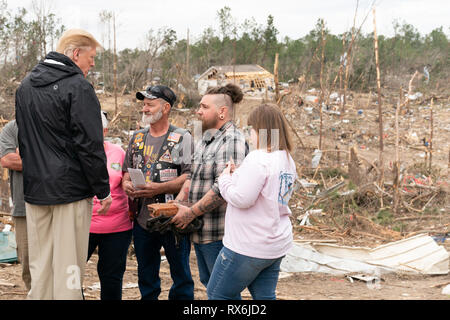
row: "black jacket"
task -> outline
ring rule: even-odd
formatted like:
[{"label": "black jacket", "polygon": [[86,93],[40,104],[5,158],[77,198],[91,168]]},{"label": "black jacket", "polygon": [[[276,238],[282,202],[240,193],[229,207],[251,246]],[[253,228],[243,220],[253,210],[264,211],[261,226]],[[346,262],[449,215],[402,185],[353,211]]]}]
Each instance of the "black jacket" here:
[{"label": "black jacket", "polygon": [[92,86],[85,78],[78,66],[67,56],[51,51],[31,72],[22,82],[16,92],[16,119],[19,130],[19,149],[23,164],[24,188],[24,197],[26,202],[37,205],[51,205],[75,202],[95,195],[100,199],[106,198],[110,193],[109,180],[103,143],[103,133],[100,112],[100,104]]}]

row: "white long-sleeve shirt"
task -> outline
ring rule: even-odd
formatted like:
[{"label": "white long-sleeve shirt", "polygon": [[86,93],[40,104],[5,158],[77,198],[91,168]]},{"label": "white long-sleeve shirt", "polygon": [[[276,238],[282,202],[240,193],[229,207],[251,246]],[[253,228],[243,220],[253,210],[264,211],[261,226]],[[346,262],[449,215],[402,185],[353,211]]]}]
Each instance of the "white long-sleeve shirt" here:
[{"label": "white long-sleeve shirt", "polygon": [[225,220],[225,232],[223,243],[225,247],[240,254],[256,258],[272,259],[284,256],[292,245],[292,227],[289,217],[291,213],[288,203],[293,191],[293,186],[297,176],[296,172],[295,163],[290,155],[285,151],[268,152],[261,150],[254,150],[248,154],[239,168],[231,175],[223,175],[219,177],[219,187],[222,197],[228,202]]}]

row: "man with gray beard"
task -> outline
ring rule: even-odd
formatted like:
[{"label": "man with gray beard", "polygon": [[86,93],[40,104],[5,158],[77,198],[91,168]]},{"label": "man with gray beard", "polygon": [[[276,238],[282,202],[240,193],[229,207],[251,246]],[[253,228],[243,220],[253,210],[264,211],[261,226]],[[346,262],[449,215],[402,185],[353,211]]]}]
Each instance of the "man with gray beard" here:
[{"label": "man with gray beard", "polygon": [[[147,206],[152,203],[164,203],[175,199],[190,172],[190,161],[182,161],[186,159],[190,159],[189,155],[183,157],[183,151],[192,151],[192,139],[190,134],[187,130],[175,127],[169,123],[169,115],[177,97],[169,87],[158,85],[136,93],[136,99],[143,101],[141,125],[146,127],[135,132],[130,140],[123,166],[124,175],[122,184],[123,188],[137,209],[134,219],[133,233],[134,245],[138,266],[138,283],[141,294],[143,300],[157,300],[161,291],[159,273],[161,260],[160,249],[164,247],[166,257],[169,262],[173,284],[169,292],[168,300],[194,300],[194,285],[190,271],[189,260],[191,246],[189,236],[185,235],[180,239],[176,239],[172,230],[162,233],[147,229],[147,221],[150,217]],[[134,185],[128,172],[129,168],[142,170],[146,185]]]}]

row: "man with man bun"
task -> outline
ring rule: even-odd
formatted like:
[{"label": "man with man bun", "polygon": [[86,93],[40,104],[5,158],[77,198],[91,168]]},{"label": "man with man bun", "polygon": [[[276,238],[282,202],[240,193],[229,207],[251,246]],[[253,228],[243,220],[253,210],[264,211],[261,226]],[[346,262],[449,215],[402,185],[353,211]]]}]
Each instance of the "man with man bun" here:
[{"label": "man with man bun", "polygon": [[224,230],[225,213],[227,204],[220,194],[218,183],[218,178],[231,158],[237,166],[242,162],[249,151],[244,135],[233,122],[233,109],[243,98],[243,93],[238,86],[231,84],[225,86],[210,88],[202,98],[197,113],[198,118],[201,122],[203,135],[201,141],[196,143],[192,161],[191,172],[174,202],[187,200],[194,204],[189,208],[178,203],[179,211],[172,221],[178,228],[185,228],[196,216],[203,220],[203,227],[191,235],[197,258],[200,280],[206,288],[217,256],[223,246],[222,241]]}]

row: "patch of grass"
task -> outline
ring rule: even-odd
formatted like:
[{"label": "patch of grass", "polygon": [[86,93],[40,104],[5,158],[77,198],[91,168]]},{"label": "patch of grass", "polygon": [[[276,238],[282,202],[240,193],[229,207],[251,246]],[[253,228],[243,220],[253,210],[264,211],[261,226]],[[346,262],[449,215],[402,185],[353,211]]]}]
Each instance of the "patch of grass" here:
[{"label": "patch of grass", "polygon": [[329,196],[330,200],[333,201],[338,199],[341,198],[341,197],[338,192],[337,190],[333,191]]},{"label": "patch of grass", "polygon": [[348,189],[351,190],[356,190],[357,188],[357,186],[351,181],[349,181],[348,185]]},{"label": "patch of grass", "polygon": [[342,177],[345,179],[349,178],[348,177],[348,174],[343,171],[342,169],[338,168],[325,168],[321,170],[321,172],[324,177],[325,178],[329,178]]},{"label": "patch of grass", "polygon": [[381,225],[386,226],[392,224],[394,217],[394,216],[393,212],[389,209],[382,209],[377,213],[376,217],[372,218],[372,221]]},{"label": "patch of grass", "polygon": [[406,231],[407,225],[405,223],[401,222],[396,224],[395,224],[392,229],[395,231],[400,232],[401,232],[401,233]]},{"label": "patch of grass", "polygon": [[423,213],[425,215],[438,215],[439,213],[439,209],[436,207],[429,207],[425,209]]}]

